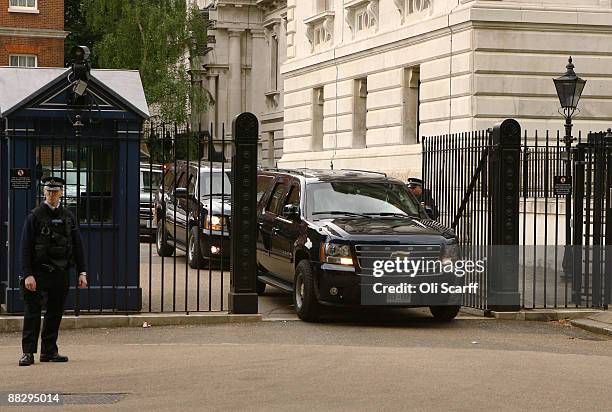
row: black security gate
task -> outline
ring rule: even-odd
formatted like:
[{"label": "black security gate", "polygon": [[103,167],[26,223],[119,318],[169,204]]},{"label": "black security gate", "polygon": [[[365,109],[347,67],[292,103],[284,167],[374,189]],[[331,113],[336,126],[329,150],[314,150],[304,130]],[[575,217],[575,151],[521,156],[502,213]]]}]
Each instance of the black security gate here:
[{"label": "black security gate", "polygon": [[[440,221],[456,231],[467,258],[487,257],[487,273],[476,279],[487,286],[478,298],[471,297],[464,305],[487,310],[496,305],[488,294],[501,291],[507,297],[520,296],[520,306],[526,308],[567,307],[606,307],[610,302],[610,288],[612,284],[612,202],[612,133],[592,133],[585,139],[581,136],[567,148],[558,134],[520,132],[520,126],[515,121],[506,121],[507,128],[495,128],[485,131],[426,137],[423,141],[423,178],[441,212]],[[502,260],[495,253],[502,251]]]},{"label": "black security gate", "polygon": [[[143,312],[199,312],[230,311],[234,313],[256,313],[255,270],[255,233],[251,233],[250,226],[255,227],[255,193],[249,193],[255,189],[257,160],[257,118],[245,112],[235,120],[231,135],[227,135],[224,124],[219,131],[208,128],[149,123],[141,140],[141,168],[140,221],[140,277],[143,294]],[[236,239],[242,239],[244,244],[234,244]]]}]

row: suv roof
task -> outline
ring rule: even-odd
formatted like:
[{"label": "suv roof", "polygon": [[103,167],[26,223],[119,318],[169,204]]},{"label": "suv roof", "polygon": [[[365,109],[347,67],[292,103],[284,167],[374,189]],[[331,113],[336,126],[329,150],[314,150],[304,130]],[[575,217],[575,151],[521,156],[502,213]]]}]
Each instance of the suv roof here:
[{"label": "suv roof", "polygon": [[317,169],[305,168],[287,169],[260,167],[258,171],[274,174],[283,174],[303,178],[308,183],[312,183],[318,181],[329,181],[340,180],[345,181],[349,180],[362,181],[369,181],[382,182],[386,181],[396,183],[404,183],[400,180],[389,176],[385,173],[381,172],[353,169]]}]

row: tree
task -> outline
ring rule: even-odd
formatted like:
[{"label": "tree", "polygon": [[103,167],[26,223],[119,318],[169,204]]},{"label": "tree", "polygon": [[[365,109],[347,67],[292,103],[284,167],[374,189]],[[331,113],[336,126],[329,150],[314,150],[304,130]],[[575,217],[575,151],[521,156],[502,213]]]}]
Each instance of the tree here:
[{"label": "tree", "polygon": [[188,8],[185,0],[139,0],[133,1],[111,0],[83,0],[82,9],[87,25],[99,39],[94,45],[93,52],[96,56],[99,67],[110,68],[139,69],[148,103],[158,110],[162,119],[166,121],[187,122],[189,103],[194,110],[202,110],[206,103],[206,96],[201,93],[199,89],[192,88],[189,73],[188,51],[198,47],[206,38],[206,26],[197,7]]},{"label": "tree", "polygon": [[[68,66],[72,60],[71,50],[76,46],[83,45],[89,47],[91,51],[95,43],[99,40],[99,36],[93,33],[85,21],[83,13],[81,0],[65,0],[64,6],[65,8],[64,25],[65,29],[71,33],[66,38],[64,43],[65,47],[65,65]],[[92,66],[97,68],[97,56],[92,54]]]}]

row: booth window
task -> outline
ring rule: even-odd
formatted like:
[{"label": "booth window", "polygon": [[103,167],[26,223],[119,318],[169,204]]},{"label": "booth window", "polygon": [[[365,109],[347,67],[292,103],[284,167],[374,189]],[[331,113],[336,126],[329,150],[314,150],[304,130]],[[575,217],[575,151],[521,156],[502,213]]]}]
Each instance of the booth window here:
[{"label": "booth window", "polygon": [[[39,145],[37,151],[37,177],[56,176],[62,177],[66,182],[64,190],[63,205],[73,212],[78,218],[81,223],[99,224],[113,222],[113,185],[114,175],[112,162],[114,153],[110,148],[101,144],[80,147],[80,152],[74,145]],[[38,196],[39,204],[44,200],[43,187],[39,187]]]}]

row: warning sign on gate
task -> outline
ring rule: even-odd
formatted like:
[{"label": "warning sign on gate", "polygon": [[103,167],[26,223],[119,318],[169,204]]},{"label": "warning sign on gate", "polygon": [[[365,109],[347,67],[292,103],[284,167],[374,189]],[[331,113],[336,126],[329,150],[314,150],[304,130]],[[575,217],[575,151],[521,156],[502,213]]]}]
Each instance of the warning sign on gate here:
[{"label": "warning sign on gate", "polygon": [[571,195],[572,189],[571,177],[567,176],[554,176],[554,196],[564,196]]},{"label": "warning sign on gate", "polygon": [[31,169],[27,168],[12,168],[10,171],[10,188],[14,190],[25,189],[31,189]]}]

